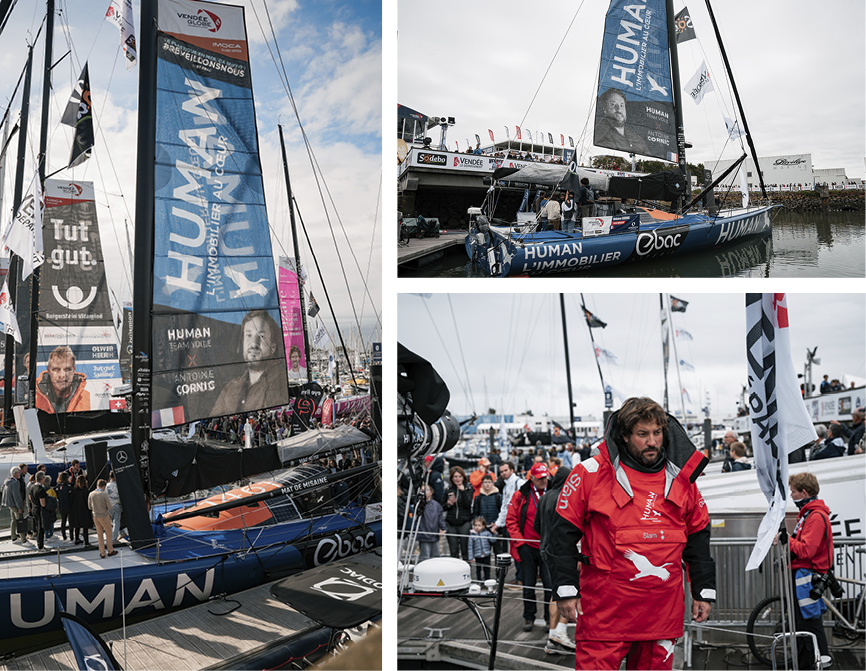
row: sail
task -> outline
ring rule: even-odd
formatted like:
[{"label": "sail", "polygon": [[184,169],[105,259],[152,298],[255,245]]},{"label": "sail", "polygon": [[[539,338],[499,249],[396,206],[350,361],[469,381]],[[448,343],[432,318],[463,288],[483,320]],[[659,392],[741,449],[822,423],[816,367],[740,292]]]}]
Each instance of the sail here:
[{"label": "sail", "polygon": [[190,422],[204,418],[287,404],[288,385],[275,273],[264,201],[243,7],[186,0],[160,0],[157,52],[156,138],[151,422],[154,428]]},{"label": "sail", "polygon": [[36,369],[36,408],[49,413],[83,412],[109,409],[110,390],[121,383],[118,339],[114,328],[92,183],[50,179],[44,184],[43,242],[46,260],[41,268],[38,343]]},{"label": "sail", "polygon": [[281,256],[279,264],[279,287],[280,307],[283,323],[283,335],[285,351],[287,352],[289,385],[301,385],[307,382],[307,364],[305,356],[305,347],[298,278],[294,259]]},{"label": "sail", "polygon": [[638,3],[627,0],[612,0],[606,18],[601,57],[593,143],[598,146],[676,162],[677,158],[674,104],[668,47],[668,36],[665,0],[644,0]]}]

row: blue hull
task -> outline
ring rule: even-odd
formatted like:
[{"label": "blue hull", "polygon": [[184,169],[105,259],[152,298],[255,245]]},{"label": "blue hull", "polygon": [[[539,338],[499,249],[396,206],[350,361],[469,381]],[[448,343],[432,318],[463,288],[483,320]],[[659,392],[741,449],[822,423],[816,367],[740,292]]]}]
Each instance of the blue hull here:
[{"label": "blue hull", "polygon": [[511,229],[492,226],[485,234],[471,228],[464,242],[469,259],[490,276],[533,275],[608,267],[671,256],[676,256],[718,248],[725,245],[770,235],[772,231],[771,205],[731,216],[711,218],[703,214],[687,215],[674,221],[639,225],[639,230],[618,232],[596,237],[584,237],[579,232],[572,235],[557,231],[527,234],[514,233]]},{"label": "blue hull", "polygon": [[[141,618],[200,603],[221,594],[236,593],[284,576],[380,546],[382,538],[382,520],[362,524],[364,512],[363,508],[338,515],[268,526],[220,532],[178,532],[173,529],[162,530],[159,553],[160,564],[133,564],[124,568],[122,590],[120,568],[106,568],[49,576],[0,580],[0,628],[4,645],[0,645],[0,653],[19,652],[41,636],[59,630],[58,598],[65,610],[95,625],[119,619],[125,607],[128,618]],[[142,553],[157,558],[156,548]],[[100,560],[95,559],[91,562],[98,567]]]}]

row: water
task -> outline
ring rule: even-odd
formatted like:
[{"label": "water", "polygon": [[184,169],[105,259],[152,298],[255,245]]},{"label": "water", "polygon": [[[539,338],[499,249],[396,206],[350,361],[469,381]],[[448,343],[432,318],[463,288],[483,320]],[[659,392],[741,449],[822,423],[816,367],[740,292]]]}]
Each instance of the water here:
[{"label": "water", "polygon": [[[866,274],[866,229],[863,212],[798,212],[780,211],[774,218],[772,237],[746,242],[712,251],[598,270],[557,273],[550,277],[760,277],[863,278]],[[455,252],[418,271],[400,272],[400,276],[423,277],[478,277],[481,273],[469,263],[463,249],[454,247]]]}]

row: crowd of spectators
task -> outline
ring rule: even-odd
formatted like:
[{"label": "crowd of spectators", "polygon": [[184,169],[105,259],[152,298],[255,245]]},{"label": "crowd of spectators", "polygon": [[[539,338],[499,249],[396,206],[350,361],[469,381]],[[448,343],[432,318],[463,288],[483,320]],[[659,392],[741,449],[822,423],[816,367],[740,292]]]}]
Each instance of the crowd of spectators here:
[{"label": "crowd of spectators", "polygon": [[[291,417],[286,408],[278,408],[203,420],[197,428],[198,434],[208,439],[235,444],[244,443],[246,432],[246,423],[250,424],[252,446],[271,444],[290,436],[291,424]],[[336,418],[334,426],[352,425],[373,438],[375,432],[369,414],[362,417],[345,416]],[[313,417],[310,421],[310,428],[315,429],[320,427],[320,421]]]}]

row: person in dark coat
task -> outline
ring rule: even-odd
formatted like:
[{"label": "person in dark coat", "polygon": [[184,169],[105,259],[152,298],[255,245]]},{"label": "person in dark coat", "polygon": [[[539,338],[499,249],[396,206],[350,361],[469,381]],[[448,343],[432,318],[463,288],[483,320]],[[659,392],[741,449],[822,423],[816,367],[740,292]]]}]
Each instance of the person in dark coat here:
[{"label": "person in dark coat", "polygon": [[449,479],[451,484],[446,488],[445,511],[445,519],[448,531],[448,542],[451,557],[468,560],[468,538],[472,517],[473,488],[466,479],[465,473],[460,466],[451,467]]},{"label": "person in dark coat", "polygon": [[443,476],[445,465],[444,458],[440,456],[433,457],[432,455],[428,455],[425,459],[425,467],[429,469],[429,476],[428,483],[433,489],[433,500],[437,501],[441,506],[444,506],[445,500],[445,484]]},{"label": "person in dark coat", "polygon": [[88,537],[89,529],[92,524],[91,514],[88,505],[88,484],[85,475],[79,475],[76,479],[75,484],[72,490],[70,500],[70,514],[71,532],[74,532],[74,544],[79,544],[83,543],[86,548],[90,546]]},{"label": "person in dark coat", "polygon": [[[571,472],[570,468],[560,467],[551,480],[548,491],[539,500],[537,513],[533,524],[536,531],[541,538],[540,545],[542,561],[546,563],[546,548],[549,541],[550,532],[556,512],[556,506],[560,492]],[[560,617],[555,601],[551,599],[549,605],[550,627],[545,652],[549,654],[572,654],[575,650],[575,642],[568,636],[567,629],[568,622]]]},{"label": "person in dark coat", "polygon": [[[57,495],[58,503],[58,514],[61,521],[61,525],[60,529],[63,540],[67,540],[67,531],[66,529],[69,518],[71,506],[71,495],[73,486],[69,480],[69,474],[66,470],[59,474],[57,484],[54,488]],[[72,527],[70,522],[70,539],[72,536]]]},{"label": "person in dark coat", "polygon": [[482,517],[491,524],[495,522],[498,516],[501,507],[502,497],[500,491],[495,487],[492,475],[488,473],[483,476],[480,491],[473,501],[472,514],[472,518]]}]

